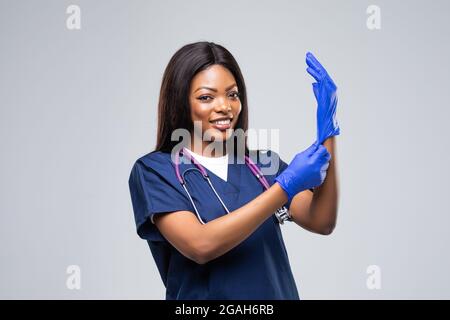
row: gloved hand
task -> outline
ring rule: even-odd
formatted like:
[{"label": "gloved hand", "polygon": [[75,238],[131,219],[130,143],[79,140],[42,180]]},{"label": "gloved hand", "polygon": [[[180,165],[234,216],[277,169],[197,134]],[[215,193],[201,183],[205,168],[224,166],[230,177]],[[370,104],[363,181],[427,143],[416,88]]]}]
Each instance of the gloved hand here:
[{"label": "gloved hand", "polygon": [[286,193],[289,201],[298,193],[304,190],[321,185],[325,179],[331,155],[323,145],[318,145],[317,141],[305,150],[297,154],[286,169],[279,175],[275,179]]},{"label": "gloved hand", "polygon": [[320,145],[328,138],[340,134],[340,129],[336,119],[337,95],[336,96],[337,87],[325,69],[309,51],[306,55],[306,62],[308,65],[307,71],[317,82],[312,84],[313,86],[313,91],[318,104],[317,109],[317,140]]}]

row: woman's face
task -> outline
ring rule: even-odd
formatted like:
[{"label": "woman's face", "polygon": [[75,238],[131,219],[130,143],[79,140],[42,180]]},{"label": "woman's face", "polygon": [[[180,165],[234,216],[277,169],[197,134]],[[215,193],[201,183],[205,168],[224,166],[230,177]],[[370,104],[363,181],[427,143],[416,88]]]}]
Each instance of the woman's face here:
[{"label": "woman's face", "polygon": [[[225,141],[231,136],[231,130],[226,129],[234,129],[241,109],[241,105],[238,88],[234,77],[230,71],[221,65],[213,65],[208,68],[196,74],[191,83],[189,100],[191,108],[191,117],[194,123],[201,122],[202,130],[202,137],[208,129],[207,135],[208,139],[216,142]],[[208,140],[202,144],[209,144]]]}]

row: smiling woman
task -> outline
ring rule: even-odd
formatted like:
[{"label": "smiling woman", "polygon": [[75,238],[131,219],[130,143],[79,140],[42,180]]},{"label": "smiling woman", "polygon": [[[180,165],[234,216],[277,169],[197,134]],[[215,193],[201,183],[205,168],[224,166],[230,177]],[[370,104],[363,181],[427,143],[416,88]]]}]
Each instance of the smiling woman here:
[{"label": "smiling woman", "polygon": [[[198,42],[184,46],[175,53],[164,72],[160,94],[158,113],[158,132],[156,149],[138,159],[133,166],[129,179],[129,185],[138,235],[148,242],[166,290],[166,299],[300,299],[279,224],[290,219],[310,231],[327,235],[335,216],[322,202],[327,200],[327,194],[334,194],[333,181],[329,182],[326,193],[316,188],[321,198],[317,201],[315,188],[323,184],[331,155],[324,146],[315,143],[295,156],[289,166],[274,152],[249,151],[245,136],[231,134],[233,130],[248,131],[248,113],[245,83],[238,65],[231,53],[222,46],[209,42]],[[180,164],[171,157],[178,143],[171,139],[174,130],[187,130],[192,140],[186,150],[175,155],[191,160]],[[229,144],[236,138],[243,139],[244,155],[236,150],[242,143]],[[223,147],[207,152],[210,142],[205,136]],[[275,166],[274,174],[262,175],[262,170]],[[311,208],[320,208],[322,214],[315,214]],[[193,140],[201,140],[199,145]]]},{"label": "smiling woman", "polygon": [[[198,42],[185,46],[176,52],[169,62],[163,76],[158,109],[158,131],[156,151],[171,152],[176,145],[176,141],[171,141],[171,136],[174,130],[182,128],[189,131],[193,140],[196,135],[203,142],[204,134],[207,130],[211,135],[211,140],[225,142],[231,135],[225,131],[229,129],[240,129],[246,132],[248,128],[247,96],[245,83],[239,67],[233,56],[222,46],[208,42]],[[194,151],[201,154],[208,141],[204,141],[200,148],[193,144]],[[201,125],[201,138],[194,129],[195,122]],[[224,120],[228,122],[215,123],[218,120]]]}]

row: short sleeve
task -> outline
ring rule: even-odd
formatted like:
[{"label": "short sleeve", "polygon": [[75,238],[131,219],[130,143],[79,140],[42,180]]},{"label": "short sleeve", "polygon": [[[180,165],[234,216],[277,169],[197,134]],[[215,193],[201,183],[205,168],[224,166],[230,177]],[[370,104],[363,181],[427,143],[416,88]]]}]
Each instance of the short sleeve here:
[{"label": "short sleeve", "polygon": [[141,238],[151,241],[166,241],[153,222],[153,215],[160,213],[179,211],[183,210],[192,211],[191,205],[188,199],[181,193],[182,189],[178,188],[173,180],[164,177],[164,173],[168,174],[170,169],[174,169],[168,164],[167,170],[158,170],[159,172],[137,161],[132,168],[129,180],[129,186],[137,232]]}]

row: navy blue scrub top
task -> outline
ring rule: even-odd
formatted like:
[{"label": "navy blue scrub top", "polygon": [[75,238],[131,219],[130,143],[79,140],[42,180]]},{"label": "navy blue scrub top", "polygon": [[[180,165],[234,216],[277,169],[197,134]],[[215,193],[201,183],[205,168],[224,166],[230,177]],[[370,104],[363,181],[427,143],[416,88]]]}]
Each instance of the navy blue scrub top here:
[{"label": "navy blue scrub top", "polygon": [[[165,287],[167,300],[204,299],[281,299],[298,300],[299,296],[278,221],[274,215],[269,218],[245,240],[225,254],[202,265],[184,256],[167,241],[150,219],[153,214],[178,211],[191,211],[195,216],[195,211],[186,193],[177,179],[170,154],[158,151],[145,154],[134,163],[129,179],[129,185],[138,235],[147,241]],[[228,181],[223,180],[207,169],[212,183],[230,211],[234,211],[252,200],[265,190],[245,164],[231,162],[228,167]],[[205,223],[226,214],[226,212],[207,183],[198,171],[191,171],[185,175],[188,188],[202,218]],[[270,185],[274,184],[274,178],[286,168],[287,164],[279,158],[277,153],[269,150],[266,154],[258,153],[256,159],[252,157],[260,168],[269,167],[275,168],[271,174],[264,174]],[[180,163],[180,173],[189,168],[194,164]],[[285,206],[289,208],[289,201]]]}]

